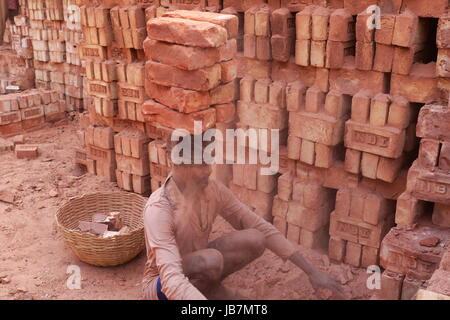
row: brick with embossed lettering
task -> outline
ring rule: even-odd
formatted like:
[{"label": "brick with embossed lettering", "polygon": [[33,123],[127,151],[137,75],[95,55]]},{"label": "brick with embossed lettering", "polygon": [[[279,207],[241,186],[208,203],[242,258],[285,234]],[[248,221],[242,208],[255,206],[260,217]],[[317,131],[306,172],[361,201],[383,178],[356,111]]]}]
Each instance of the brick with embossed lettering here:
[{"label": "brick with embossed lettering", "polygon": [[360,220],[360,219],[347,216],[346,217],[338,215],[335,212],[331,213],[330,226],[330,235],[334,237],[339,237],[339,238],[363,245],[379,248],[383,238],[393,225],[394,219],[392,215],[386,216],[378,225],[373,225]]},{"label": "brick with embossed lettering", "polygon": [[[382,242],[380,253],[380,263],[383,268],[402,274],[407,274],[421,280],[426,280],[430,278],[432,274],[438,267],[442,257],[448,246],[446,239],[450,237],[450,232],[448,228],[443,228],[424,226],[419,225],[413,229],[393,228],[385,237]],[[431,237],[436,237],[442,241],[442,246],[437,246],[431,250],[424,250],[428,247],[421,246],[420,241]]]}]

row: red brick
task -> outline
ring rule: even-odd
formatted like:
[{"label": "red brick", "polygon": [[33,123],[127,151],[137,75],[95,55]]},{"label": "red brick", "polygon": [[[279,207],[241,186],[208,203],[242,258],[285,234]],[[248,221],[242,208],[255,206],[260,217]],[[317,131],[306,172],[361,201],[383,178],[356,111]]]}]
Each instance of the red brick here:
[{"label": "red brick", "polygon": [[355,42],[353,41],[341,42],[328,40],[326,48],[326,67],[333,69],[338,69],[343,66],[345,61],[345,57],[355,55]]},{"label": "red brick", "polygon": [[355,30],[353,26],[353,18],[349,11],[345,9],[337,9],[332,12],[330,18],[330,28],[329,35],[328,39],[330,40],[343,42],[353,40],[355,39]]},{"label": "red brick", "polygon": [[157,84],[151,81],[146,81],[146,92],[149,97],[167,106],[180,112],[187,113],[195,112],[209,108],[211,101],[210,94],[206,91],[196,91],[173,87],[169,87]]},{"label": "red brick", "polygon": [[255,13],[255,35],[258,36],[266,37],[270,36],[270,11],[268,7],[263,6],[263,7],[258,8],[258,9]]},{"label": "red brick", "polygon": [[356,25],[356,40],[362,42],[368,43],[373,42],[375,30],[373,29],[368,28],[367,25],[368,20],[372,18],[372,14],[371,13],[367,13],[365,9],[355,13],[357,14]]},{"label": "red brick", "polygon": [[403,47],[411,47],[414,42],[414,37],[415,39],[418,29],[419,19],[415,14],[410,11],[406,11],[396,17],[396,19],[393,36],[392,44]]},{"label": "red brick", "polygon": [[279,196],[281,200],[288,201],[292,199],[292,190],[293,184],[292,186],[293,180],[292,175],[289,173],[281,175],[278,179],[278,198]]},{"label": "red brick", "polygon": [[349,148],[389,158],[397,158],[401,156],[405,143],[405,134],[404,130],[393,128],[386,129],[382,127],[378,127],[370,126],[366,124],[362,124],[349,120],[346,124],[345,144],[347,148]]},{"label": "red brick", "polygon": [[312,13],[312,29],[311,34],[312,40],[328,40],[330,13],[331,13],[329,9],[321,7],[316,7]]},{"label": "red brick", "polygon": [[292,37],[283,36],[279,35],[274,35],[271,39],[271,48],[272,52],[271,54],[274,60],[280,61],[283,62],[288,62],[290,58],[294,48],[293,49],[294,43],[294,38]]},{"label": "red brick", "polygon": [[341,69],[332,69],[330,72],[330,89],[338,90],[345,94],[354,95],[362,89],[369,89],[375,92],[384,92],[387,84],[387,79],[384,73],[373,71],[364,71],[355,69],[355,61],[348,56],[343,66]]},{"label": "red brick", "polygon": [[401,296],[402,287],[403,285],[404,275],[395,273],[388,270],[382,273],[381,282],[381,287],[380,298],[386,300],[399,300]]},{"label": "red brick", "polygon": [[290,224],[288,224],[287,233],[287,239],[293,243],[294,244],[299,244],[300,238],[300,231],[301,231],[300,227]]},{"label": "red brick", "polygon": [[373,225],[378,225],[387,215],[391,215],[395,212],[395,208],[394,203],[389,201],[385,199],[380,195],[375,193],[369,193],[366,197],[364,203],[364,210],[363,219],[364,221]]},{"label": "red brick", "polygon": [[424,103],[430,103],[438,98],[437,81],[435,74],[435,63],[430,63],[426,65],[418,64],[414,64],[411,72],[408,76],[396,74],[392,74],[391,83],[391,95],[401,95],[411,102]]},{"label": "red brick", "polygon": [[311,40],[311,44],[310,63],[311,65],[317,67],[325,67],[326,57],[326,49],[327,41]]},{"label": "red brick", "polygon": [[362,247],[361,262],[361,267],[367,268],[367,267],[375,265],[378,266],[379,262],[379,249],[371,247],[365,246]]},{"label": "red brick", "polygon": [[365,42],[357,41],[356,44],[356,68],[362,70],[372,70],[375,53],[375,43],[373,42]]},{"label": "red brick", "polygon": [[389,113],[387,123],[390,127],[391,126],[402,129],[406,129],[409,126],[411,119],[410,103],[404,97],[400,96],[393,96],[391,104],[389,108]]},{"label": "red brick", "polygon": [[360,267],[361,264],[362,246],[359,244],[348,241],[347,240],[345,258],[345,263],[349,264],[356,267]]},{"label": "red brick", "polygon": [[238,28],[239,22],[237,16],[228,14],[220,14],[209,12],[205,12],[182,10],[173,11],[167,12],[162,15],[163,17],[167,17],[185,19],[197,21],[207,22],[218,25],[226,29],[228,34],[228,38],[237,38],[238,34]]},{"label": "red brick", "polygon": [[237,79],[234,80],[236,81],[232,81],[228,83],[220,85],[214,89],[210,91],[211,99],[211,104],[215,105],[218,104],[224,104],[232,102],[233,102],[238,99],[237,98],[239,94],[239,85],[237,81]]},{"label": "red brick", "polygon": [[445,0],[440,0],[434,1],[431,7],[428,2],[421,0],[408,0],[403,2],[402,6],[402,10],[408,9],[412,11],[417,15],[421,17],[434,17],[436,18],[441,16],[446,10],[448,6],[448,2]]},{"label": "red brick", "polygon": [[151,121],[154,121],[161,125],[175,129],[184,129],[194,134],[194,121],[202,121],[203,131],[208,129],[214,127],[216,120],[215,113],[215,109],[209,109],[187,114],[179,113],[152,100],[148,100],[143,105],[142,110],[145,118]]},{"label": "red brick", "polygon": [[256,45],[257,38],[255,35],[251,34],[245,34],[244,37],[244,56],[247,58],[252,58],[252,59],[256,58],[256,49],[257,43]]},{"label": "red brick", "polygon": [[382,14],[381,17],[381,27],[380,29],[376,29],[375,34],[375,41],[379,44],[387,45],[389,46],[392,44],[392,40],[394,31],[395,23],[395,17],[397,17],[393,14]]},{"label": "red brick", "polygon": [[449,38],[450,34],[450,16],[448,13],[441,16],[438,23],[437,36],[436,42],[438,48],[449,48],[450,46],[450,42]]},{"label": "red brick", "polygon": [[272,35],[293,36],[295,32],[294,25],[294,18],[291,13],[287,8],[279,8],[281,9],[274,10],[271,15],[271,29]]},{"label": "red brick", "polygon": [[419,151],[418,160],[419,165],[426,168],[434,168],[437,166],[438,162],[438,157],[440,148],[440,144],[439,141],[431,139],[422,139],[420,143],[420,147]]},{"label": "red brick", "polygon": [[334,211],[331,215],[330,224],[330,236],[336,237],[356,243],[378,248],[381,245],[381,241],[386,233],[389,231],[393,224],[393,217],[388,217],[376,226],[374,226],[364,222],[357,218],[340,216],[339,217]]},{"label": "red brick", "polygon": [[314,9],[314,6],[308,6],[296,14],[296,36],[297,40],[310,40],[311,38],[312,26],[312,13]]},{"label": "red brick", "polygon": [[212,89],[219,85],[221,78],[221,69],[219,64],[206,68],[193,71],[186,71],[170,66],[151,61],[147,61],[146,66],[146,75],[148,79],[158,84],[168,86],[174,86],[192,90],[204,91]]},{"label": "red brick", "polygon": [[299,108],[304,108],[305,102],[306,87],[302,82],[298,81],[294,82],[290,82],[286,88],[286,105],[288,111],[298,111],[301,109]]},{"label": "red brick", "polygon": [[159,18],[155,19],[151,19],[147,24],[147,29],[148,37],[151,39],[190,46],[205,47],[219,47],[225,44],[228,36],[226,29],[211,23],[175,18]]},{"label": "red brick", "polygon": [[426,138],[438,140],[450,140],[450,125],[447,121],[443,121],[443,119],[448,119],[450,116],[450,109],[445,106],[435,105],[427,105],[421,108],[419,115],[417,127],[417,136],[422,138]]},{"label": "red brick", "polygon": [[225,56],[226,57],[233,52],[233,48],[226,45],[218,48],[209,48],[193,47],[168,43],[149,39],[144,40],[144,48],[148,59],[176,67],[185,70],[196,70],[212,66],[216,63],[223,61]]},{"label": "red brick", "polygon": [[272,59],[271,46],[271,38],[269,37],[257,36],[256,39],[256,58],[260,60],[270,60]]},{"label": "red brick", "polygon": [[289,129],[291,134],[301,138],[330,146],[334,146],[338,144],[342,141],[342,136],[344,129],[344,123],[333,120],[331,121],[330,117],[319,113],[299,112],[291,112],[289,119]]},{"label": "red brick", "polygon": [[331,237],[329,241],[328,251],[328,255],[331,260],[338,262],[342,262],[345,256],[346,246],[346,241],[343,240],[338,238]]},{"label": "red brick", "polygon": [[303,40],[298,40],[296,41],[295,50],[295,63],[302,66],[309,66],[310,64],[310,56],[311,44],[311,40],[301,39]]},{"label": "red brick", "polygon": [[33,159],[37,158],[39,154],[37,146],[33,145],[21,144],[23,145],[16,145],[15,148],[15,154],[16,158],[21,159]]}]

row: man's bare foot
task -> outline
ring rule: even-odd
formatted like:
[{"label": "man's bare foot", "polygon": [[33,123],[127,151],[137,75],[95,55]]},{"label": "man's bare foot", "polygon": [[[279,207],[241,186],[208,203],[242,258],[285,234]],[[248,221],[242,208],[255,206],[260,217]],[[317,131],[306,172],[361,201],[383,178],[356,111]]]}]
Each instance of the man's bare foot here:
[{"label": "man's bare foot", "polygon": [[236,290],[228,288],[222,285],[218,285],[213,288],[209,290],[207,296],[209,300],[249,300],[249,298],[242,295]]}]

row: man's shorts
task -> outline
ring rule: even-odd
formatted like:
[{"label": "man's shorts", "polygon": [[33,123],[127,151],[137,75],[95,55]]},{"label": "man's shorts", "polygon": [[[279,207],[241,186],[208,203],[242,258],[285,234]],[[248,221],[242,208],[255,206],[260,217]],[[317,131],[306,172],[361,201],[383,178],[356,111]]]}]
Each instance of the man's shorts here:
[{"label": "man's shorts", "polygon": [[159,277],[155,279],[154,279],[146,285],[145,285],[143,289],[144,299],[149,300],[168,300],[166,296],[162,291],[162,287],[160,278]]},{"label": "man's shorts", "polygon": [[168,300],[165,294],[161,291],[162,287],[160,277],[158,277],[156,284],[156,293],[159,301],[160,300]]}]

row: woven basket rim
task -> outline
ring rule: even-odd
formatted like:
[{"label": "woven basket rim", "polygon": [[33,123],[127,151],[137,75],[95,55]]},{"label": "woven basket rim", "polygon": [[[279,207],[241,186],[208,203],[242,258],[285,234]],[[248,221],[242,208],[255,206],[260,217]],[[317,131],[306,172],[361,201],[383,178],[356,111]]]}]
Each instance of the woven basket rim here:
[{"label": "woven basket rim", "polygon": [[127,237],[131,235],[144,229],[143,226],[139,228],[133,230],[126,234],[118,235],[108,238],[103,238],[86,233],[76,229],[71,229],[63,225],[59,220],[59,216],[63,209],[73,201],[77,200],[81,200],[87,197],[92,196],[100,196],[105,195],[109,196],[114,195],[122,195],[133,196],[137,198],[142,198],[142,200],[147,200],[148,198],[142,196],[134,193],[117,191],[111,192],[98,192],[83,194],[79,196],[72,197],[64,201],[64,202],[57,210],[54,216],[57,224],[57,227],[65,231],[83,236],[89,238],[99,240],[97,239],[107,240],[118,237]]}]

